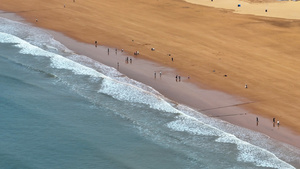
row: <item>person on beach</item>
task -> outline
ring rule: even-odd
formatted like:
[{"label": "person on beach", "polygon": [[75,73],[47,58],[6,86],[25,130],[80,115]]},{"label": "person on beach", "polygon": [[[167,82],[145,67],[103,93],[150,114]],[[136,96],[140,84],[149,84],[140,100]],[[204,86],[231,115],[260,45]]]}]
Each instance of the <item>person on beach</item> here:
[{"label": "person on beach", "polygon": [[160,78],[162,74],[162,73],[161,71],[160,74]]},{"label": "person on beach", "polygon": [[178,76],[177,74],[176,77],[176,81],[177,83]]},{"label": "person on beach", "polygon": [[258,121],[259,123],[258,117],[256,117],[256,122],[258,127]]},{"label": "person on beach", "polygon": [[156,78],[156,72],[154,72],[154,78]]},{"label": "person on beach", "polygon": [[173,57],[171,58],[172,62],[174,61]]},{"label": "person on beach", "polygon": [[273,118],[273,127],[275,127],[276,120],[277,119]]},{"label": "person on beach", "polygon": [[125,62],[128,63],[129,59],[127,56]]},{"label": "person on beach", "polygon": [[132,63],[132,58],[130,58],[130,63]]},{"label": "person on beach", "polygon": [[119,70],[119,62],[117,62],[117,70]]},{"label": "person on beach", "polygon": [[179,76],[178,75],[179,83],[181,81],[181,77]]},{"label": "person on beach", "polygon": [[108,49],[108,56],[109,54],[109,47]]},{"label": "person on beach", "polygon": [[277,122],[277,126],[279,127],[280,123],[279,124],[279,119]]},{"label": "person on beach", "polygon": [[248,88],[246,83],[245,88],[247,89]]}]

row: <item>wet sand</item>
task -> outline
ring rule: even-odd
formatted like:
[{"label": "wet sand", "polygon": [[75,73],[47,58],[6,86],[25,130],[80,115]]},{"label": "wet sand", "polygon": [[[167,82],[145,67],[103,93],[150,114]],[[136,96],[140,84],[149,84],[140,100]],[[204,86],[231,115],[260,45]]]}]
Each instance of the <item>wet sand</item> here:
[{"label": "wet sand", "polygon": [[[146,62],[146,66],[135,67],[121,64],[124,58],[120,62],[120,71],[130,77],[153,87],[172,100],[189,105],[210,116],[221,118],[230,122],[247,128],[265,133],[271,137],[299,147],[300,119],[300,105],[298,99],[300,95],[299,62],[300,22],[296,20],[277,19],[235,14],[229,10],[212,8],[191,4],[180,0],[150,1],[130,0],[125,2],[88,0],[65,1],[42,2],[35,0],[29,0],[25,2],[3,0],[0,9],[17,13],[36,26],[58,31],[79,41],[87,43],[84,48],[72,47],[72,41],[64,42],[64,38],[58,39],[77,52],[84,54],[96,60],[100,59],[89,48],[94,48],[93,44],[96,39],[98,44],[113,48],[123,49],[134,58],[134,65],[140,65],[140,62]],[[153,71],[162,71],[164,79],[153,79]],[[280,128],[272,127],[272,117],[280,120]],[[110,66],[116,66],[118,60],[114,60],[109,64],[107,59],[98,60]],[[176,83],[175,74],[179,74],[184,78],[182,83]],[[260,118],[259,126],[256,126],[255,116]],[[135,58],[132,53],[137,50],[141,52]],[[158,64],[151,63],[146,60],[153,61]],[[156,51],[150,51],[153,46]],[[192,78],[187,80],[187,75]],[[248,88],[243,87],[247,84]]]}]

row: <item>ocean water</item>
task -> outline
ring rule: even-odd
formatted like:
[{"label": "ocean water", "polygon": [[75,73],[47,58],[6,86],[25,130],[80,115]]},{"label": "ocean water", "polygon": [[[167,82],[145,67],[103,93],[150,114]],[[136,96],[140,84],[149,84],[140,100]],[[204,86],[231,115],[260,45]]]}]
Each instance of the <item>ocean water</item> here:
[{"label": "ocean water", "polygon": [[7,169],[13,168],[24,169],[39,169],[43,168],[60,169],[72,168],[85,169],[97,168],[102,169],[157,169],[232,168],[296,168],[300,166],[300,151],[294,147],[271,139],[265,135],[241,128],[220,120],[208,117],[188,107],[172,102],[150,87],[124,76],[115,69],[96,62],[82,55],[78,55],[53,38],[47,31],[0,17],[0,168]]}]

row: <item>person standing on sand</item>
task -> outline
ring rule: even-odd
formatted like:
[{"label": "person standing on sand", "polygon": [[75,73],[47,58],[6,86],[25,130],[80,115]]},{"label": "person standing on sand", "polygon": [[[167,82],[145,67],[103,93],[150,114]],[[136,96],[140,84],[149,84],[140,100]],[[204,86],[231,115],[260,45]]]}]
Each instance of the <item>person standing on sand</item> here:
[{"label": "person standing on sand", "polygon": [[279,121],[279,119],[277,122],[278,128],[280,124]]},{"label": "person standing on sand", "polygon": [[156,72],[154,72],[154,78],[156,78]]},{"label": "person standing on sand", "polygon": [[259,123],[258,117],[256,117],[256,123],[258,127],[258,121]]},{"label": "person standing on sand", "polygon": [[160,74],[160,78],[162,74],[162,73],[161,71]]}]

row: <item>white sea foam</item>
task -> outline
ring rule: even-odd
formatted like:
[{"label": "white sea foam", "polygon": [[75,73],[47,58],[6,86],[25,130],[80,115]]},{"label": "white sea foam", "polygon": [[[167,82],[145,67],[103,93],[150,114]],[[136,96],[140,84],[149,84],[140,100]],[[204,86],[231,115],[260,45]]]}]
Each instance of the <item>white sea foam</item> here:
[{"label": "white sea foam", "polygon": [[294,167],[278,158],[272,153],[264,149],[237,138],[236,136],[232,135],[212,126],[206,124],[192,117],[182,116],[178,116],[180,118],[167,124],[168,127],[174,131],[187,132],[191,134],[196,135],[214,136],[219,137],[214,141],[225,143],[231,143],[237,145],[238,151],[239,149],[239,154],[237,158],[238,161],[248,162],[252,162],[258,166],[264,167],[283,168],[294,168]]},{"label": "white sea foam", "polygon": [[50,58],[52,62],[51,65],[53,68],[70,70],[74,73],[78,75],[88,75],[94,77],[110,78],[88,67],[86,67],[76,62],[70,60],[60,55],[46,51],[23,40],[15,36],[5,33],[1,33],[0,31],[0,42],[3,43],[14,43],[16,47],[21,48],[20,53],[25,54],[31,54],[29,55],[48,57]]},{"label": "white sea foam", "polygon": [[175,113],[179,113],[179,111],[172,106],[167,101],[162,98],[162,96],[158,96],[152,93],[130,84],[126,83],[122,83],[104,79],[101,88],[99,92],[107,94],[119,100],[126,101],[134,103],[140,103],[148,105],[152,108],[155,109],[168,112]]}]

